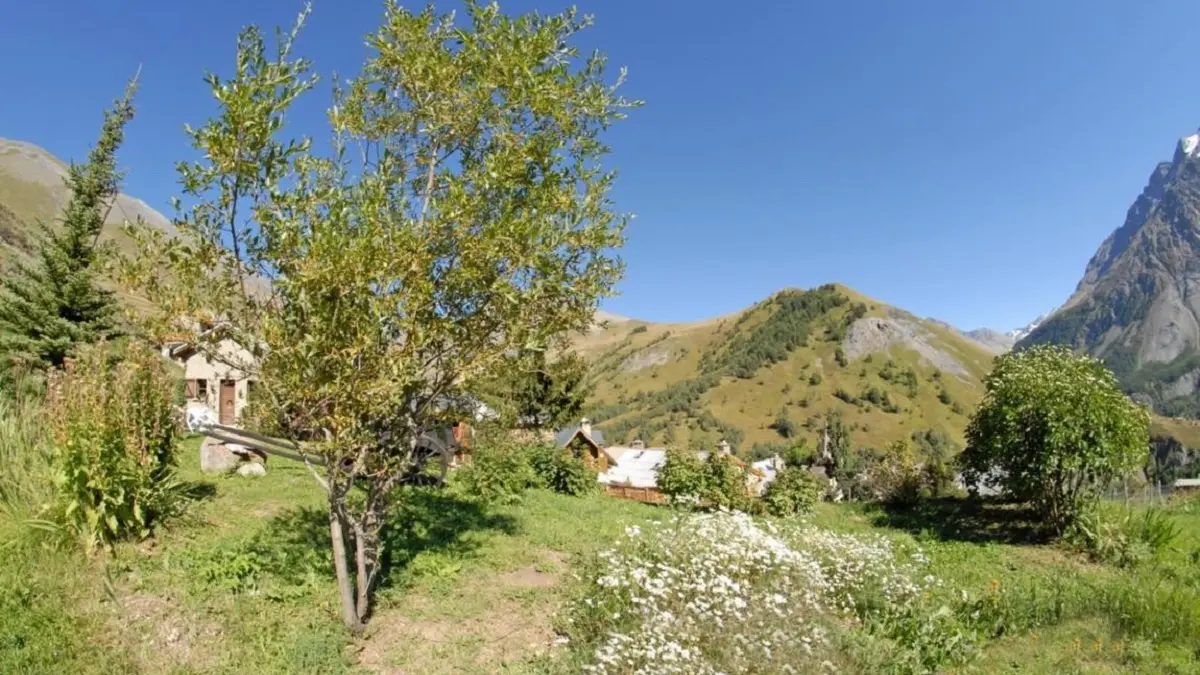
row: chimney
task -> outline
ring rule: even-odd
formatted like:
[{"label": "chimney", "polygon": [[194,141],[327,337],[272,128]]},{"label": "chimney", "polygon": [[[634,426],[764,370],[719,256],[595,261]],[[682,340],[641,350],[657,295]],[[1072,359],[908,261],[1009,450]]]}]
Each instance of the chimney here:
[{"label": "chimney", "polygon": [[592,436],[592,427],[590,419],[584,417],[581,421],[580,429],[584,435],[590,439]]},{"label": "chimney", "polygon": [[645,445],[643,441],[639,439],[635,439],[637,440],[632,441],[631,446],[632,449],[644,449]]},{"label": "chimney", "polygon": [[731,450],[730,445],[726,440],[722,440],[718,445],[718,450],[719,454],[726,455],[731,454]]}]

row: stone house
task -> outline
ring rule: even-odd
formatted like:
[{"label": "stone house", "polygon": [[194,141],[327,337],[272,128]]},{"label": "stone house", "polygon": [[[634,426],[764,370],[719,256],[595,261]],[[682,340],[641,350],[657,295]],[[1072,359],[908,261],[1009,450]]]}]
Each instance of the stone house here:
[{"label": "stone house", "polygon": [[200,351],[194,342],[182,342],[166,348],[170,359],[182,366],[184,372],[187,409],[199,408],[208,410],[219,423],[225,425],[236,425],[245,408],[253,398],[257,376],[245,371],[253,369],[254,357],[245,349],[232,340],[224,339],[217,343],[211,356]]}]

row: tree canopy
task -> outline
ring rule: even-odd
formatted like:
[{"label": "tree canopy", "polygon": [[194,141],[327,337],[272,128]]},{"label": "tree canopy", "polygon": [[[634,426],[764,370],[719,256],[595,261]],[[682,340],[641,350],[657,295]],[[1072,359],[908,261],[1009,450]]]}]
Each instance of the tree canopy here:
[{"label": "tree canopy", "polygon": [[361,629],[380,567],[382,521],[397,486],[423,470],[422,444],[449,421],[463,384],[486,377],[515,352],[550,349],[565,331],[584,329],[623,271],[616,254],[627,217],[614,211],[608,195],[616,175],[604,165],[603,133],[635,104],[616,94],[622,78],[606,79],[603,54],[581,57],[572,41],[591,21],[576,14],[504,16],[496,6],[467,1],[465,22],[427,8],[417,13],[388,2],[382,23],[366,40],[370,53],[359,75],[336,83],[330,118],[333,153],[319,157],[308,141],[284,134],[286,111],[316,82],[307,61],[292,55],[300,23],[270,51],[257,27],[246,28],[238,38],[236,69],[228,81],[211,74],[208,81],[221,113],[190,133],[203,158],[179,167],[185,193],[195,205],[179,219],[183,236],[173,241],[144,232],[145,255],[127,264],[127,277],[152,293],[161,311],[151,326],[168,331],[207,317],[220,320],[225,332],[198,337],[199,348],[218,360],[215,337],[233,337],[255,355],[254,363],[234,364],[259,377],[259,429],[290,439],[323,456],[328,469],[319,479],[329,492],[331,531],[344,620],[351,629]]},{"label": "tree canopy", "polygon": [[588,368],[587,362],[577,354],[567,353],[552,360],[541,350],[516,355],[500,365],[498,374],[493,380],[479,384],[479,388],[486,398],[504,413],[516,427],[531,429],[557,429],[579,420],[588,391],[585,380]]},{"label": "tree canopy", "polygon": [[1149,412],[1123,394],[1114,375],[1097,359],[1075,353],[1063,346],[1041,346],[1000,356],[985,383],[985,396],[967,428],[967,447],[961,456],[967,484],[996,483],[1012,496],[1031,502],[1055,529],[1065,529],[1105,484],[1122,476],[1143,461],[1147,452]]}]

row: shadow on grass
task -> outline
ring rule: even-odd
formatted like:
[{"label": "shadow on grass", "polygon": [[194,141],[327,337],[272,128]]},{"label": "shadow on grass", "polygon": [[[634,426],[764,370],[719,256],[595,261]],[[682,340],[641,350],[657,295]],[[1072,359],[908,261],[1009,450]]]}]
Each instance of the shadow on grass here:
[{"label": "shadow on grass", "polygon": [[216,496],[217,492],[217,487],[215,483],[204,481],[183,481],[180,486],[181,494],[189,501],[200,501],[210,499]]},{"label": "shadow on grass", "polygon": [[1051,533],[1041,524],[1030,510],[1022,505],[982,499],[947,497],[922,500],[914,505],[875,505],[869,514],[876,526],[905,530],[915,535],[931,536],[942,541],[959,541],[976,543],[1033,544],[1045,543],[1051,539]]},{"label": "shadow on grass", "polygon": [[[484,505],[457,496],[438,488],[405,489],[397,500],[382,531],[383,555],[377,590],[392,585],[401,572],[422,552],[431,551],[450,557],[467,556],[478,547],[478,540],[465,536],[473,532],[491,530],[512,534],[517,531],[517,523],[511,517],[490,513]],[[254,538],[250,548],[269,564],[271,573],[297,585],[312,575],[333,578],[328,512],[324,507],[302,507],[288,510],[272,518],[263,532]]]}]

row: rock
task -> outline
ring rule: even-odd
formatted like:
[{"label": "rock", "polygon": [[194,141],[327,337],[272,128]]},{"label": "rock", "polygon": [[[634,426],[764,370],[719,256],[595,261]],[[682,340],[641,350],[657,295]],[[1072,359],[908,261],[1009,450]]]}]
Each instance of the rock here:
[{"label": "rock", "polygon": [[242,458],[220,441],[206,437],[203,441],[200,448],[200,462],[201,470],[206,473],[216,473],[225,472],[235,468],[242,462]]},{"label": "rock", "polygon": [[241,476],[254,477],[266,476],[266,470],[263,464],[255,462],[250,462],[245,464],[244,464],[237,469],[237,474]]},{"label": "rock", "polygon": [[916,322],[897,316],[887,318],[866,317],[856,320],[851,326],[843,345],[847,357],[852,361],[873,353],[886,352],[892,345],[916,351],[923,360],[941,370],[965,378],[969,372],[956,358],[932,343],[933,336]]}]

